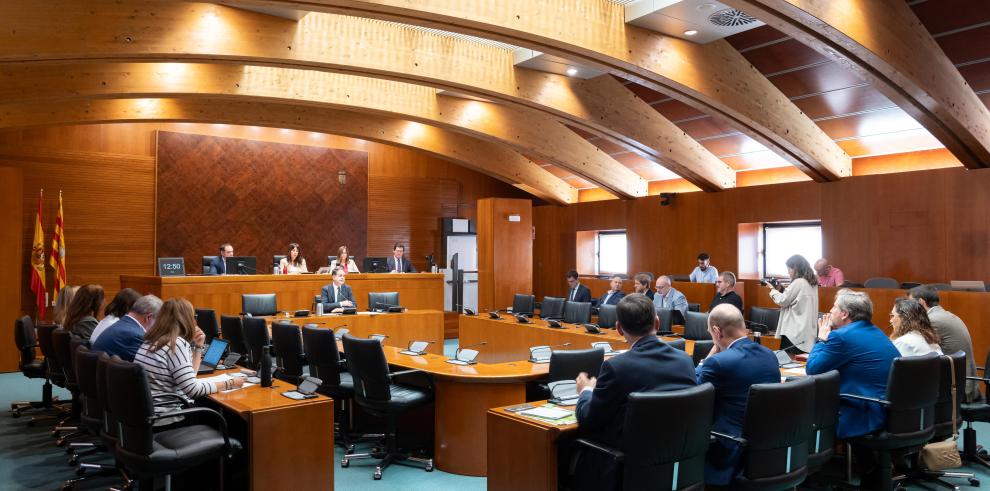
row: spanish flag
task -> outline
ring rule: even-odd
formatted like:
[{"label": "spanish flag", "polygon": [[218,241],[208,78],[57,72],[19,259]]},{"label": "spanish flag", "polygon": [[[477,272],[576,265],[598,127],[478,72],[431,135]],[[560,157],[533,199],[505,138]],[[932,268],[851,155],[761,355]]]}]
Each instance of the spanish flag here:
[{"label": "spanish flag", "polygon": [[65,252],[65,240],[62,195],[60,190],[59,197],[59,206],[54,228],[54,232],[49,260],[49,265],[53,268],[54,272],[53,298],[56,298],[60,290],[65,287],[66,281]]},{"label": "spanish flag", "polygon": [[36,295],[36,304],[39,310],[38,318],[43,320],[45,311],[46,290],[45,285],[44,254],[44,244],[42,218],[42,205],[43,189],[39,195],[37,216],[35,225],[31,259],[32,270],[31,277],[31,289]]}]

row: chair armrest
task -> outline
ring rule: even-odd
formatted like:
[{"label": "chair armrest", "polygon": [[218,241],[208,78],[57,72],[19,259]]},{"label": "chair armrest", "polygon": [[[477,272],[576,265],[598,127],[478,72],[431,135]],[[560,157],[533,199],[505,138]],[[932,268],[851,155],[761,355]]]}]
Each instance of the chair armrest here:
[{"label": "chair armrest", "polygon": [[185,416],[200,414],[205,414],[215,419],[218,425],[224,439],[224,447],[229,459],[231,447],[228,430],[226,422],[222,415],[215,410],[203,407],[191,407],[152,416],[147,419],[149,423],[165,418]]},{"label": "chair armrest", "polygon": [[431,390],[435,387],[433,385],[433,380],[431,376],[427,373],[423,371],[414,369],[405,370],[394,372],[390,372],[388,376],[390,380],[394,380],[398,376],[402,376],[406,375],[417,374],[423,377],[429,389]]},{"label": "chair armrest", "polygon": [[713,437],[722,438],[734,441],[742,446],[748,445],[748,441],[744,438],[731,435],[714,431],[710,431],[710,433]]},{"label": "chair armrest", "polygon": [[874,398],[853,394],[840,394],[840,397],[876,403],[886,406],[891,404],[890,402],[885,400]]},{"label": "chair armrest", "polygon": [[620,462],[624,461],[624,453],[601,445],[583,438],[578,438],[574,442],[606,454],[612,458],[616,462]]},{"label": "chair armrest", "polygon": [[179,403],[184,408],[190,407],[190,402],[186,399],[176,394],[172,393],[162,393],[153,397],[153,400],[166,400],[170,399],[175,401]]}]

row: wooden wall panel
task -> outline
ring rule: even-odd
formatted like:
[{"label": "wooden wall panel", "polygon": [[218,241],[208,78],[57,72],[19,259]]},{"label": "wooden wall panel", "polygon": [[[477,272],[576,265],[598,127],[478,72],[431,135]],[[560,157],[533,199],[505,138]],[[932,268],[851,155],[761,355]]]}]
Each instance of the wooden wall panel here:
[{"label": "wooden wall panel", "polygon": [[[188,272],[200,272],[202,256],[216,254],[219,243],[232,242],[236,255],[256,256],[259,270],[269,272],[274,254],[287,254],[287,244],[297,242],[311,272],[328,265],[326,256],[335,255],[339,246],[347,244],[352,255],[360,258],[366,256],[368,193],[368,156],[366,152],[168,132],[158,132],[157,256],[162,257],[185,257]],[[341,169],[347,173],[346,186],[338,183],[338,173]]]},{"label": "wooden wall panel", "polygon": [[[532,204],[530,200],[490,198],[478,201],[478,307],[483,310],[492,310],[504,308],[512,304],[514,294],[531,292],[533,275],[533,247],[532,230],[533,225]],[[509,215],[518,215],[519,221],[509,221]]]},{"label": "wooden wall panel", "polygon": [[[18,167],[0,166],[0,223],[16,225],[0,227],[0,263],[8,266],[0,270],[0,285],[22,285],[22,265],[27,263],[22,247],[23,227],[15,226],[21,222],[23,212],[22,187],[22,169]],[[0,321],[6,326],[4,330],[12,329],[14,320],[21,314],[21,288],[4,288],[4,294],[0,296]],[[12,342],[0,342],[0,371],[12,371],[17,369],[19,354]],[[12,336],[8,336],[8,340],[13,340]]]}]

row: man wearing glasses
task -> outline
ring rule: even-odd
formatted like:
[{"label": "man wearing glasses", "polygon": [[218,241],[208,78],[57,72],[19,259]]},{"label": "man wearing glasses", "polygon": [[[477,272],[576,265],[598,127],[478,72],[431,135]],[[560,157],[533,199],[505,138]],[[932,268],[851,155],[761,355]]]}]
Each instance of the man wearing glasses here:
[{"label": "man wearing glasses", "polygon": [[106,353],[110,356],[116,355],[127,361],[132,362],[137,352],[144,340],[145,332],[153,326],[155,317],[163,304],[162,300],[153,295],[145,295],[137,300],[126,315],[106,329],[99,337],[92,347],[93,351],[101,351]]}]

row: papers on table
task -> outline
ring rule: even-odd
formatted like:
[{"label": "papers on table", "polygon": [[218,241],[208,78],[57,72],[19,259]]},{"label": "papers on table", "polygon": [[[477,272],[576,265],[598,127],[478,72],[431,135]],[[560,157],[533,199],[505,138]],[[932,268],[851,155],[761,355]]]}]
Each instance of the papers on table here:
[{"label": "papers on table", "polygon": [[577,422],[575,414],[573,410],[563,409],[552,404],[547,404],[542,406],[519,412],[518,414],[531,418],[546,422],[555,425],[562,425],[573,424]]},{"label": "papers on table", "polygon": [[786,368],[781,370],[781,373],[788,376],[807,376],[806,370],[804,366],[800,366],[793,368]]},{"label": "papers on table", "polygon": [[[200,379],[211,383],[222,382],[236,378],[244,378],[248,376],[242,373],[233,373],[231,374],[221,374]],[[252,386],[257,384],[245,382],[240,388],[236,388],[225,390],[220,391],[220,393],[227,393]]]}]

